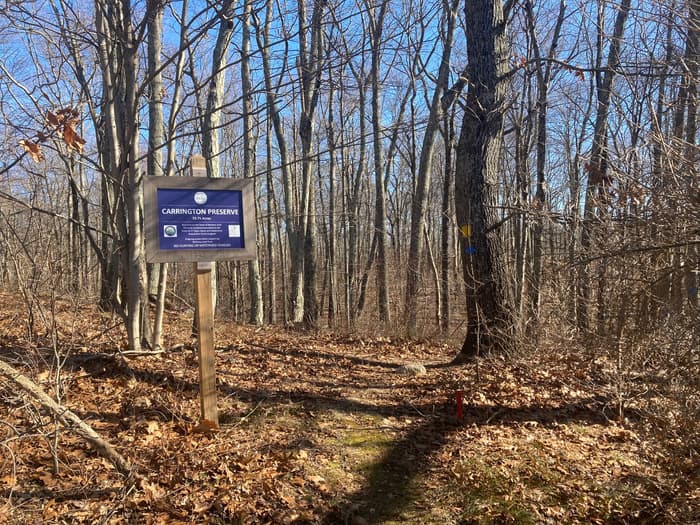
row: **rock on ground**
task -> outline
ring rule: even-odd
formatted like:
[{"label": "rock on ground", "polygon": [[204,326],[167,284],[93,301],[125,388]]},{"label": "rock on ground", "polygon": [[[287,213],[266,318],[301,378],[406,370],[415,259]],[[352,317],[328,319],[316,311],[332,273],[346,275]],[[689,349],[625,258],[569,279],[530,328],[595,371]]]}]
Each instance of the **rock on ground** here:
[{"label": "rock on ground", "polygon": [[398,367],[396,370],[397,373],[409,375],[425,375],[427,372],[425,366],[421,364],[417,363],[409,363],[411,364],[406,364]]}]

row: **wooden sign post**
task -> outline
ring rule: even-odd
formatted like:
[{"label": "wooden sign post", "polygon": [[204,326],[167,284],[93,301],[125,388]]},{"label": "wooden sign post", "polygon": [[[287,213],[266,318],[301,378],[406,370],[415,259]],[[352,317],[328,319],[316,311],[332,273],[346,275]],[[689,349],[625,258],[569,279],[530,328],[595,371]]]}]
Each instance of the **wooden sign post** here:
[{"label": "wooden sign post", "polygon": [[248,179],[208,178],[205,160],[200,154],[190,158],[190,177],[145,177],[146,254],[148,262],[194,262],[199,369],[201,420],[200,427],[210,429],[218,427],[214,333],[214,317],[212,275],[215,260],[251,260],[257,257],[255,206],[252,181]]},{"label": "wooden sign post", "polygon": [[218,420],[216,386],[216,363],[214,341],[214,318],[212,292],[212,263],[195,263],[195,280],[196,310],[198,333],[198,349],[200,396],[201,415],[203,424],[218,427]]},{"label": "wooden sign post", "polygon": [[[216,361],[214,339],[214,314],[212,280],[213,262],[209,261],[198,262],[194,263],[196,307],[195,306],[197,329],[201,419],[201,425],[218,428],[219,424],[218,419],[216,386]],[[200,155],[195,155],[190,158],[190,169],[192,177],[207,177],[206,160]]]}]

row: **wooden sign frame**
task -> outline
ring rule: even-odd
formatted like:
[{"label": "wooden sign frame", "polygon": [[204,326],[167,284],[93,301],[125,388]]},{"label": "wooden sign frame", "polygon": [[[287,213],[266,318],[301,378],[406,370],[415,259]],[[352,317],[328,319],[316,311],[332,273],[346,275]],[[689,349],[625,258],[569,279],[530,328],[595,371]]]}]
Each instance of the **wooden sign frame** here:
[{"label": "wooden sign frame", "polygon": [[[145,242],[147,262],[208,262],[220,260],[252,260],[257,259],[255,202],[253,192],[253,181],[249,179],[241,179],[198,177],[164,177],[144,177]],[[243,248],[215,248],[195,249],[191,248],[161,249],[160,230],[158,194],[159,189],[172,189],[196,192],[196,193],[221,190],[226,191],[241,192],[241,203]]]}]

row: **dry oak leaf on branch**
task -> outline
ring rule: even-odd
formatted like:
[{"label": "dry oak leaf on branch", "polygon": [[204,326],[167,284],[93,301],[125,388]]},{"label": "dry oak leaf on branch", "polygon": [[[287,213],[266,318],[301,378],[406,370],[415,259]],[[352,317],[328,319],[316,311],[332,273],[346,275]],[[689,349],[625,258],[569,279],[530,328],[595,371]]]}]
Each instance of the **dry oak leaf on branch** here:
[{"label": "dry oak leaf on branch", "polygon": [[50,126],[62,133],[62,137],[68,148],[80,153],[82,153],[86,141],[77,133],[76,128],[80,122],[79,117],[79,111],[75,108],[68,107],[57,110],[55,113],[50,110],[46,110],[46,120]]},{"label": "dry oak leaf on branch", "polygon": [[67,107],[57,110],[55,114],[51,110],[47,110],[46,117],[47,122],[52,126],[57,129],[65,125],[75,126],[79,122],[78,118],[80,114],[76,108]]},{"label": "dry oak leaf on branch", "polygon": [[40,162],[45,158],[43,153],[39,144],[26,139],[22,139],[18,142],[23,148],[32,158],[36,162]]},{"label": "dry oak leaf on branch", "polygon": [[61,125],[61,121],[58,116],[51,111],[52,110],[47,110],[46,115],[46,119],[49,124],[55,128],[57,128]]},{"label": "dry oak leaf on branch", "polygon": [[78,135],[71,125],[65,124],[63,131],[63,138],[67,145],[69,149],[73,149],[79,153],[82,153],[84,146],[86,142],[83,138]]}]

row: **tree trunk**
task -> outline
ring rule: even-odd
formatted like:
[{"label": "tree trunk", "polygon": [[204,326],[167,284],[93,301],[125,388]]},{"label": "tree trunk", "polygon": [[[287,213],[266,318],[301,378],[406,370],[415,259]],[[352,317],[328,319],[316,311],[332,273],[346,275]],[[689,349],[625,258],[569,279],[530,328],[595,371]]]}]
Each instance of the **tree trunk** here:
[{"label": "tree trunk", "polygon": [[[336,175],[335,170],[336,165],[335,152],[336,146],[335,142],[334,117],[334,100],[333,79],[330,78],[329,83],[327,132],[329,153],[329,170],[328,174],[329,186],[328,209],[329,222],[328,241],[328,306],[327,310],[328,320],[328,326],[333,327],[335,323],[337,305],[336,264],[336,219],[335,215],[336,211],[335,179]],[[329,64],[329,77],[332,77],[332,69]]]},{"label": "tree trunk", "polygon": [[[212,66],[206,106],[202,120],[202,153],[205,158],[207,167],[207,177],[221,177],[220,161],[221,149],[220,143],[222,110],[225,101],[227,56],[233,31],[233,10],[236,2],[228,0],[222,5],[219,15],[221,19],[212,58]],[[217,281],[217,264],[213,263],[211,274],[213,311],[216,311],[218,286]]]},{"label": "tree trunk", "polygon": [[[321,0],[314,0],[310,23],[307,28],[305,0],[298,0],[299,19],[300,79],[302,105],[299,126],[299,134],[302,150],[302,184],[299,232],[296,257],[299,262],[303,262],[303,295],[304,299],[303,320],[308,327],[315,327],[318,321],[319,311],[316,289],[316,236],[314,186],[312,181],[313,173],[313,155],[314,117],[320,94],[320,85],[323,62],[323,34],[322,19],[325,2]],[[310,42],[307,46],[307,31],[309,31]]]},{"label": "tree trunk", "polygon": [[[266,200],[267,204],[267,273],[268,291],[267,320],[271,324],[276,322],[276,299],[277,295],[276,284],[276,265],[274,245],[274,236],[277,231],[277,210],[275,196],[275,186],[273,182],[272,171],[272,145],[270,120],[268,119],[266,132],[266,184],[267,196]],[[280,250],[280,261],[282,258],[282,254]]]},{"label": "tree trunk", "polygon": [[[243,95],[243,99],[244,177],[253,179],[255,172],[255,143],[253,135],[252,94],[252,87],[250,77],[250,20],[252,7],[251,0],[245,0],[244,7],[241,56],[241,80]],[[251,324],[262,325],[264,321],[262,282],[259,263],[256,259],[248,262],[248,270],[251,305],[249,320]]]},{"label": "tree trunk", "polygon": [[377,302],[380,322],[387,323],[389,319],[387,277],[386,236],[386,191],[382,155],[382,128],[380,71],[384,22],[389,0],[382,0],[378,6],[378,14],[376,11],[375,2],[365,3],[369,19],[370,33],[371,59],[370,80],[372,88],[372,97],[371,101],[372,111],[373,155],[375,190],[375,203],[374,228],[376,239],[376,261],[377,265],[376,280]]},{"label": "tree trunk", "polygon": [[[162,36],[162,29],[164,4],[158,0],[150,0],[148,7],[148,74],[150,79],[149,86],[149,148],[147,158],[147,172],[149,176],[163,176],[164,123],[163,106],[163,84],[161,68]],[[149,300],[154,295],[156,300],[156,309],[151,341],[151,348],[156,349],[161,348],[161,339],[163,315],[165,306],[165,289],[167,285],[167,263],[152,263],[147,266],[148,280],[148,290]],[[148,310],[146,310],[145,323],[149,322]],[[151,304],[147,300],[146,308]]]},{"label": "tree trunk", "polygon": [[463,251],[463,273],[466,285],[467,320],[467,334],[457,361],[470,359],[488,352],[505,352],[514,348],[512,307],[506,281],[506,266],[499,232],[495,229],[498,219],[496,210],[498,175],[502,157],[504,103],[508,62],[506,27],[501,0],[471,0],[465,6],[467,40],[469,85],[456,159],[455,204],[459,225],[472,225],[472,235],[461,240]]},{"label": "tree trunk", "polygon": [[443,136],[445,155],[444,178],[443,184],[441,224],[440,253],[441,266],[440,271],[440,278],[442,290],[441,299],[442,297],[440,327],[443,335],[448,335],[451,316],[450,311],[450,243],[452,227],[452,211],[450,203],[453,191],[454,168],[453,163],[454,135],[454,112],[443,115],[444,127],[444,132]]},{"label": "tree trunk", "polygon": [[[600,211],[606,206],[606,193],[609,182],[607,171],[607,138],[608,118],[612,85],[619,63],[624,26],[630,10],[631,0],[622,0],[618,12],[610,45],[607,63],[604,74],[600,75],[597,83],[597,108],[590,162],[588,166],[588,181],[585,198],[581,248],[584,255],[590,250],[593,240],[594,229],[599,220]],[[585,266],[581,276],[580,289],[579,318],[580,328],[584,329],[588,328],[588,312],[591,285],[588,270]],[[602,35],[600,36],[598,53],[602,53]]]},{"label": "tree trunk", "polygon": [[146,278],[145,260],[143,256],[144,245],[143,228],[143,195],[138,161],[139,155],[139,127],[137,81],[139,51],[131,19],[131,4],[129,0],[123,0],[120,5],[122,10],[120,31],[124,54],[122,65],[124,76],[124,109],[120,112],[122,136],[122,151],[119,159],[121,171],[126,173],[125,196],[128,220],[128,248],[126,252],[127,262],[127,336],[130,350],[137,352],[141,350],[142,322],[145,318],[144,308],[147,303],[145,282]]},{"label": "tree trunk", "polygon": [[411,228],[407,268],[407,276],[405,302],[405,324],[411,337],[416,336],[417,324],[417,303],[421,279],[421,262],[423,254],[423,230],[425,226],[428,200],[428,194],[432,173],[432,161],[435,138],[439,130],[439,126],[443,113],[450,108],[443,107],[443,96],[447,90],[450,71],[450,61],[453,44],[459,2],[455,0],[444,0],[443,7],[447,26],[446,30],[437,82],[432,97],[426,129],[424,133],[415,187],[415,195],[412,202],[411,215]]},{"label": "tree trunk", "polygon": [[122,281],[120,252],[124,250],[125,234],[125,218],[126,212],[120,188],[123,181],[119,166],[121,147],[117,105],[122,97],[120,93],[122,84],[116,74],[122,53],[114,33],[114,27],[104,17],[117,17],[116,6],[106,6],[98,0],[95,4],[95,24],[98,30],[98,53],[102,82],[101,112],[103,119],[102,125],[98,132],[98,141],[102,175],[101,180],[101,230],[112,235],[101,235],[101,250],[104,255],[101,267],[100,307],[105,310],[116,310],[124,317],[124,306],[121,301]]}]

